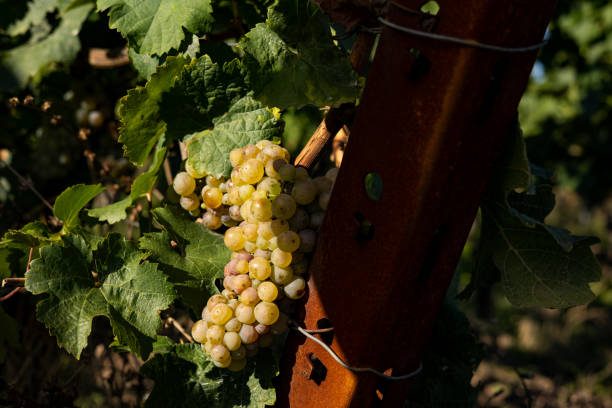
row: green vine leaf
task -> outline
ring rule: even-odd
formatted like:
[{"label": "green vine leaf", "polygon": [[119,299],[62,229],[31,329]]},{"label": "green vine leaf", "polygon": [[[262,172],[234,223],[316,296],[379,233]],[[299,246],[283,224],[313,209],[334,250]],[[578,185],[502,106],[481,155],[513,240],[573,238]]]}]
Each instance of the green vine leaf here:
[{"label": "green vine leaf", "polygon": [[177,49],[185,38],[184,29],[191,33],[200,35],[209,31],[213,24],[211,0],[150,0],[146,1],[136,0],[97,0],[98,11],[109,10],[110,27],[116,29],[128,40],[130,47],[140,54],[155,54],[160,56],[173,49]]},{"label": "green vine leaf", "polygon": [[120,100],[119,113],[122,125],[120,132],[119,142],[123,143],[124,153],[132,162],[142,165],[157,142],[166,132],[166,123],[160,119],[159,106],[163,94],[172,87],[178,75],[188,61],[185,57],[168,57],[165,64],[154,73],[144,87],[140,86],[131,90]]},{"label": "green vine leaf", "polygon": [[28,7],[26,15],[21,19],[16,21],[7,28],[6,33],[11,36],[16,36],[24,34],[33,26],[42,23],[46,18],[48,13],[52,12],[59,7],[60,9],[64,9],[67,4],[66,0],[34,0],[28,3]]},{"label": "green vine leaf", "polygon": [[140,261],[143,255],[134,244],[126,240],[118,234],[114,233],[107,236],[94,252],[80,236],[68,234],[62,238],[62,245],[55,244],[41,249],[41,257],[32,262],[30,270],[26,274],[26,289],[35,294],[46,293],[50,296],[37,304],[37,316],[57,339],[58,344],[78,359],[87,342],[93,317],[105,316],[110,319],[113,330],[119,341],[144,358],[150,354],[157,330],[162,326],[157,312],[166,308],[172,303],[176,296],[171,284],[155,264]]},{"label": "green vine leaf", "polygon": [[226,114],[214,120],[214,128],[197,133],[189,140],[187,148],[188,154],[188,162],[197,172],[210,174],[216,177],[229,177],[232,168],[229,158],[229,154],[234,148],[241,147],[247,144],[253,144],[264,139],[271,139],[282,135],[283,124],[278,113],[267,108],[259,102],[247,96],[234,103]]},{"label": "green vine leaf", "polygon": [[[145,234],[140,240],[140,248],[147,251],[151,258],[161,265],[174,283],[181,296],[193,309],[199,312],[208,297],[218,292],[214,281],[223,278],[223,268],[230,258],[231,252],[224,244],[222,235],[210,231],[203,225],[195,222],[181,209],[173,207],[165,207],[152,210],[155,219],[166,231]],[[172,246],[171,239],[178,243],[178,249]]]},{"label": "green vine leaf", "polygon": [[492,238],[492,258],[495,265],[501,272],[501,282],[508,300],[517,307],[542,307],[565,308],[587,303],[594,299],[594,295],[587,284],[601,279],[601,268],[589,246],[598,240],[581,239],[574,237],[573,245],[569,251],[560,246],[557,240],[545,227],[539,225],[529,228],[508,212],[507,208],[501,207],[496,203],[486,203],[483,207],[484,216],[491,220],[495,229],[495,234]]},{"label": "green vine leaf", "polygon": [[158,142],[154,155],[153,160],[148,170],[136,178],[132,185],[130,195],[124,199],[104,207],[92,209],[88,210],[88,214],[93,217],[97,218],[101,221],[106,221],[111,224],[121,221],[127,217],[127,208],[131,206],[136,199],[147,194],[150,194],[157,181],[158,174],[165,157],[167,149],[163,146],[165,142],[165,138],[161,137]]},{"label": "green vine leaf", "polygon": [[185,135],[212,127],[213,119],[225,113],[237,100],[245,95],[248,91],[245,85],[239,61],[235,59],[222,65],[215,63],[207,54],[194,60],[184,69],[171,90],[164,95],[161,105],[161,117],[167,124],[167,134],[170,139],[182,139]]},{"label": "green vine leaf", "polygon": [[128,54],[133,67],[138,71],[140,75],[148,81],[155,71],[156,71],[157,67],[161,65],[162,58],[161,57],[144,54],[140,54],[136,52],[134,48],[128,48]]},{"label": "green vine leaf", "polygon": [[40,221],[35,221],[25,225],[25,226],[18,230],[8,230],[0,242],[0,247],[27,249],[49,243],[53,241],[57,241],[59,238],[51,234],[51,233],[46,225]]},{"label": "green vine leaf", "polygon": [[565,308],[587,303],[595,298],[588,284],[601,278],[601,268],[589,246],[599,241],[594,237],[575,237],[567,230],[545,224],[544,219],[554,206],[554,197],[549,183],[534,183],[526,153],[521,131],[517,124],[508,141],[496,168],[491,184],[481,204],[483,217],[479,253],[477,261],[478,266],[467,289],[469,294],[479,283],[487,280],[492,264],[498,269],[506,297],[516,307],[542,307]]},{"label": "green vine leaf", "polygon": [[92,199],[105,189],[100,184],[94,185],[89,185],[79,184],[68,188],[58,196],[54,204],[53,211],[55,216],[64,222],[64,229],[68,229],[79,224],[78,216],[81,209]]},{"label": "green vine leaf", "polygon": [[191,344],[187,345],[175,345],[169,348],[168,352],[157,354],[142,366],[141,373],[145,376],[154,380],[156,384],[145,404],[148,408],[175,406],[200,408],[204,406],[211,408],[262,408],[275,404],[276,396],[271,380],[279,374],[274,359],[268,350],[260,350],[256,358],[250,359],[243,371],[235,373],[216,368],[211,361],[202,350],[200,345]]},{"label": "green vine leaf", "polygon": [[268,12],[268,17],[265,24],[260,23],[244,37],[238,45],[245,51],[244,63],[248,80],[258,99],[268,106],[277,106],[281,108],[311,104],[316,106],[337,105],[355,100],[359,94],[356,75],[348,60],[336,46],[332,40],[329,20],[314,2],[304,1],[279,0]]},{"label": "green vine leaf", "polygon": [[64,13],[58,26],[50,35],[36,41],[23,44],[0,54],[1,65],[0,70],[0,89],[12,90],[25,87],[30,79],[41,71],[56,63],[68,64],[72,62],[81,48],[78,34],[83,23],[92,9],[92,5],[85,4]]}]

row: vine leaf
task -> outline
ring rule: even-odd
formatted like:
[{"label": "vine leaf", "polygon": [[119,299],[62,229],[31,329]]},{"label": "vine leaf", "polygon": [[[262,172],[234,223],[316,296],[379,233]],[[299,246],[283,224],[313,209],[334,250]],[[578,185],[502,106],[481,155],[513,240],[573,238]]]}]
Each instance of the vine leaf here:
[{"label": "vine leaf", "polygon": [[127,217],[127,208],[132,205],[135,200],[144,195],[150,194],[157,181],[158,174],[165,157],[167,149],[163,146],[166,138],[161,137],[158,142],[154,155],[153,160],[147,171],[143,173],[135,179],[132,185],[130,195],[124,199],[101,208],[97,208],[88,210],[88,214],[93,217],[97,218],[101,221],[106,221],[111,224],[121,221]]},{"label": "vine leaf", "polygon": [[30,27],[40,24],[46,19],[48,13],[52,13],[58,6],[62,11],[67,5],[67,0],[34,0],[28,3],[27,13],[20,19],[16,21],[7,28],[6,33],[11,36],[16,36],[24,34],[30,30]]},{"label": "vine leaf", "polygon": [[256,25],[238,44],[245,53],[244,62],[248,80],[258,99],[268,106],[277,106],[281,108],[311,104],[316,106],[337,105],[355,100],[359,94],[357,83],[357,77],[348,60],[332,41],[329,20],[314,2],[305,1],[279,0],[269,11],[266,22]]},{"label": "vine leaf", "polygon": [[50,296],[37,304],[37,316],[57,339],[58,344],[78,359],[87,343],[93,318],[97,316],[109,317],[115,335],[120,343],[125,344],[143,358],[147,358],[151,351],[156,332],[161,325],[157,311],[167,308],[176,297],[171,283],[155,264],[140,261],[143,255],[135,245],[114,232],[107,236],[94,252],[79,235],[68,234],[62,237],[62,245],[56,244],[42,248],[40,258],[33,261],[26,275],[26,289],[35,294],[46,293]]},{"label": "vine leaf", "polygon": [[68,188],[58,196],[54,204],[53,211],[55,216],[64,222],[64,228],[68,229],[79,224],[78,216],[81,209],[92,199],[105,189],[100,184],[94,185],[89,185],[79,184]]},{"label": "vine leaf", "polygon": [[74,8],[64,13],[58,26],[51,34],[35,41],[23,44],[0,54],[1,65],[0,70],[0,89],[6,89],[11,90],[25,87],[29,79],[55,63],[63,63],[67,64],[73,61],[81,47],[78,35],[80,28],[92,9],[92,5],[85,4]]},{"label": "vine leaf", "polygon": [[184,29],[194,34],[202,34],[209,31],[213,23],[211,0],[150,0],[146,1],[136,0],[97,0],[98,11],[103,11],[109,9],[110,27],[116,29],[128,40],[130,47],[140,54],[155,54],[160,56],[173,49],[177,49],[185,38]]},{"label": "vine leaf", "polygon": [[[215,285],[215,279],[223,279],[223,269],[232,253],[224,244],[222,235],[210,231],[202,224],[196,223],[179,208],[172,207],[154,208],[153,214],[156,221],[163,227],[165,231],[145,234],[140,240],[140,248],[146,250],[151,258],[160,264],[174,283],[181,296],[193,309],[199,312],[208,297],[219,292]],[[178,243],[179,248],[174,248],[171,244],[171,239]]]},{"label": "vine leaf", "polygon": [[[509,301],[517,307],[542,307],[565,308],[587,303],[595,297],[588,284],[601,278],[601,268],[589,246],[599,241],[595,238],[573,236],[569,231],[545,224],[544,219],[554,206],[554,198],[548,179],[538,183],[531,173],[521,132],[517,124],[509,139],[495,170],[494,176],[481,205],[483,217],[479,254],[477,262],[478,267],[494,265],[499,271],[503,288]],[[471,292],[490,272],[477,269],[468,288]]]},{"label": "vine leaf", "polygon": [[46,225],[40,221],[35,221],[27,224],[19,230],[8,230],[0,241],[0,247],[27,249],[51,242],[60,239],[55,236],[53,236]]},{"label": "vine leaf", "polygon": [[128,55],[133,66],[144,79],[149,80],[152,74],[156,71],[157,67],[161,65],[162,58],[161,57],[144,54],[140,54],[136,52],[134,48],[128,48]]},{"label": "vine leaf", "polygon": [[153,148],[166,130],[166,123],[159,118],[159,104],[163,94],[172,87],[177,76],[188,61],[185,57],[168,57],[165,64],[154,73],[144,87],[140,86],[128,91],[127,95],[120,99],[119,114],[122,125],[120,132],[119,142],[123,143],[124,153],[130,160],[137,164],[142,165]]},{"label": "vine leaf", "polygon": [[213,123],[213,119],[225,113],[236,100],[244,96],[247,92],[244,82],[240,64],[237,59],[222,65],[213,62],[210,56],[205,55],[194,60],[184,69],[171,90],[164,95],[161,105],[161,117],[167,124],[167,134],[170,139],[182,139],[185,135],[211,127]]},{"label": "vine leaf", "polygon": [[264,139],[270,139],[282,136],[283,123],[280,119],[280,114],[275,110],[271,110],[249,96],[245,96],[232,105],[227,113],[213,120],[214,128],[197,133],[189,140],[187,148],[188,154],[188,163],[199,173],[211,174],[215,177],[229,177],[232,167],[229,158],[229,154],[234,148],[241,147],[247,144],[253,144]]},{"label": "vine leaf", "polygon": [[211,361],[202,350],[200,345],[191,344],[187,345],[176,345],[169,347],[167,352],[157,354],[140,368],[143,375],[154,380],[156,384],[144,405],[149,408],[173,406],[189,407],[248,408],[262,408],[274,404],[276,397],[272,379],[279,374],[274,359],[268,350],[260,350],[256,358],[250,359],[243,371],[235,373],[216,368]]}]

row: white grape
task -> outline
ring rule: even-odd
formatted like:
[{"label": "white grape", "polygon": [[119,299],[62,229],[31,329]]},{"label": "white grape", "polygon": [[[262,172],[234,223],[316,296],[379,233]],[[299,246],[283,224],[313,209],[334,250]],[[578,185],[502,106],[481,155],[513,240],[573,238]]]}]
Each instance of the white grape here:
[{"label": "white grape", "polygon": [[280,220],[285,220],[289,219],[295,215],[297,207],[296,200],[290,195],[282,193],[277,196],[272,202],[272,215]]},{"label": "white grape", "polygon": [[291,266],[284,268],[279,267],[275,265],[272,269],[272,274],[271,272],[270,278],[273,282],[279,285],[284,285],[290,282],[294,276],[293,271]]},{"label": "white grape", "polygon": [[243,325],[247,325],[255,322],[255,319],[253,307],[241,303],[236,307],[235,316]]},{"label": "white grape", "polygon": [[200,204],[198,197],[194,194],[193,193],[186,196],[181,196],[180,201],[180,203],[181,207],[188,211],[192,211],[198,209]]},{"label": "white grape", "polygon": [[292,281],[285,285],[283,289],[286,296],[291,299],[298,299],[302,297],[305,293],[306,284],[304,279],[300,277],[295,277]]},{"label": "white grape", "polygon": [[259,336],[253,325],[248,324],[244,324],[239,332],[239,335],[242,341],[245,345],[248,345],[256,342]]},{"label": "white grape", "polygon": [[278,307],[275,303],[269,302],[261,302],[254,308],[254,315],[257,321],[262,324],[267,325],[271,325],[275,323],[278,319],[280,313]]},{"label": "white grape", "polygon": [[290,265],[292,261],[292,256],[291,252],[284,251],[279,248],[277,248],[272,251],[271,256],[271,261],[273,264],[282,268],[286,267]]},{"label": "white grape", "polygon": [[214,346],[211,350],[210,354],[213,359],[214,360],[218,362],[224,362],[228,361],[231,357],[228,348],[221,344],[219,344]]},{"label": "white grape", "polygon": [[239,334],[236,332],[232,331],[230,332],[226,332],[223,339],[223,343],[228,350],[230,351],[234,351],[238,349],[241,345],[241,340]]},{"label": "white grape", "polygon": [[206,333],[208,329],[208,323],[203,320],[199,320],[194,323],[194,324],[191,331],[191,334],[194,340],[200,343],[202,343],[206,342]]},{"label": "white grape", "polygon": [[195,189],[196,184],[194,178],[186,172],[179,172],[175,177],[173,183],[173,187],[176,193],[182,196],[186,196],[193,193]]},{"label": "white grape", "polygon": [[316,196],[318,191],[316,186],[311,179],[305,178],[307,179],[301,179],[296,181],[292,190],[292,196],[298,204],[302,205],[306,205],[310,203],[314,200]]},{"label": "white grape", "polygon": [[262,301],[269,302],[273,302],[277,298],[278,294],[278,288],[273,282],[265,281],[260,284],[257,289],[257,293],[259,297]]}]

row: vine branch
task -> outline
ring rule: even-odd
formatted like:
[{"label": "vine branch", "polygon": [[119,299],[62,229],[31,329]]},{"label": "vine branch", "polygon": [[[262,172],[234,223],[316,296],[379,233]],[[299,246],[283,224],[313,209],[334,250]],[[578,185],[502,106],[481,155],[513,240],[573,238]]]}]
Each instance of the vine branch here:
[{"label": "vine branch", "polygon": [[30,189],[42,202],[46,207],[53,211],[53,207],[42,195],[34,186],[31,180],[27,179],[14,169],[10,164],[5,161],[0,161],[0,165],[1,164],[12,172],[17,178],[22,185]]},{"label": "vine branch", "polygon": [[186,331],[178,321],[171,316],[167,316],[166,318],[167,322],[168,322],[174,326],[190,343],[194,343],[194,341],[192,337]]},{"label": "vine branch", "polygon": [[331,139],[346,123],[350,123],[355,110],[354,104],[344,104],[337,108],[331,108],[319,125],[306,145],[299,154],[294,162],[295,166],[302,166],[309,170],[318,160],[323,150]]}]

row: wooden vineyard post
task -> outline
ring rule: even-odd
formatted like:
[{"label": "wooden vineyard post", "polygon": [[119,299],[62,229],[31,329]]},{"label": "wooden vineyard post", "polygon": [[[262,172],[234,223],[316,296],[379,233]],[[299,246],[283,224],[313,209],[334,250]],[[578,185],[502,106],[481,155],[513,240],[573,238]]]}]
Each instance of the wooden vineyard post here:
[{"label": "wooden vineyard post", "polygon": [[[331,348],[352,367],[371,367],[386,374],[403,375],[417,367],[474,218],[491,169],[515,116],[518,103],[527,83],[537,52],[509,53],[491,51],[415,36],[384,26],[377,50],[351,131],[351,135],[310,267],[309,294],[297,314],[299,324],[312,330],[325,323],[334,326]],[[388,382],[368,373],[354,374],[341,367],[317,344],[292,330],[282,362],[277,406],[294,408],[401,407],[410,380]],[[434,19],[410,11],[419,9],[424,0],[398,0],[388,6],[386,21],[419,30],[506,47],[524,47],[541,42],[554,8],[554,1],[499,0],[494,2],[439,0],[440,11]],[[382,178],[382,193],[379,200],[368,198],[363,179],[371,172],[377,172]],[[329,341],[330,334],[318,336]]]}]

